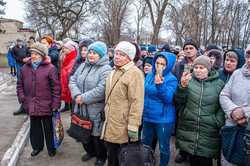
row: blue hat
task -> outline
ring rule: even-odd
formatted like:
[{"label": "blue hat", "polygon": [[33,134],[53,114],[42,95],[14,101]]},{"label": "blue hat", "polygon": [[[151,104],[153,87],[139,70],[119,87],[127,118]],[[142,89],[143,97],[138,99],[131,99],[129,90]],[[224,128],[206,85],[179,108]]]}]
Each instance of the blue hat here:
[{"label": "blue hat", "polygon": [[97,41],[93,43],[88,46],[88,53],[91,49],[92,50],[97,53],[100,57],[101,58],[105,56],[106,54],[107,56],[107,48],[106,44],[100,41]]}]

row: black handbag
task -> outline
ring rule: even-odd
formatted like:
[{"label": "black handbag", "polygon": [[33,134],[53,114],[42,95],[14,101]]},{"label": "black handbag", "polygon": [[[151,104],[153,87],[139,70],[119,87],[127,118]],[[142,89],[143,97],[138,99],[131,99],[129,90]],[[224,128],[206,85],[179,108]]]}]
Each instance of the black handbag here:
[{"label": "black handbag", "polygon": [[245,135],[245,127],[237,126],[225,126],[221,129],[222,145],[222,151],[225,158],[225,159],[231,163],[235,164],[239,166],[248,166],[244,164],[245,158],[245,143],[244,139]]},{"label": "black handbag", "polygon": [[141,142],[137,142],[131,143],[129,140],[129,143],[121,148],[121,150],[119,154],[119,166],[154,166],[155,164],[154,152],[153,151],[151,147],[140,143]]},{"label": "black handbag", "polygon": [[78,105],[78,108],[80,115],[76,113],[72,113],[71,118],[71,122],[70,127],[67,132],[68,132],[68,135],[73,138],[80,142],[84,143],[85,144],[89,143],[90,139],[91,139],[91,135],[93,126],[93,122],[90,120],[88,110],[86,106],[86,116],[84,116],[80,105]]}]

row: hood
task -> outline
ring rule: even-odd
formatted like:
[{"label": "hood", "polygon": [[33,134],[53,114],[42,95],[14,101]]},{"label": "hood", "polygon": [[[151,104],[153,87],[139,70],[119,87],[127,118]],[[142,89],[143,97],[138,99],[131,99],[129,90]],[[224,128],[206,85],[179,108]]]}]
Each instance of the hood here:
[{"label": "hood", "polygon": [[175,64],[176,58],[175,54],[167,52],[160,52],[158,53],[154,56],[153,63],[152,67],[153,65],[152,72],[155,73],[156,73],[156,67],[155,65],[156,59],[160,56],[164,57],[166,59],[167,65],[163,72],[163,76],[167,75],[170,71],[171,72]]},{"label": "hood", "polygon": [[230,51],[233,51],[237,54],[238,58],[238,64],[236,69],[241,68],[245,63],[244,51],[240,49],[239,49],[235,48],[237,49],[231,49],[225,52],[224,54],[223,61],[223,66],[225,62],[226,53]]},{"label": "hood", "polygon": [[88,60],[88,59],[87,57],[85,62],[90,65],[94,65],[103,66],[109,64],[109,57],[107,55],[107,54],[101,58],[94,64],[90,64]]},{"label": "hood", "polygon": [[209,57],[214,56],[216,58],[215,65],[214,63],[213,68],[217,70],[221,68],[223,57],[222,58],[223,55],[221,51],[217,49],[212,49],[208,52],[207,56]]}]

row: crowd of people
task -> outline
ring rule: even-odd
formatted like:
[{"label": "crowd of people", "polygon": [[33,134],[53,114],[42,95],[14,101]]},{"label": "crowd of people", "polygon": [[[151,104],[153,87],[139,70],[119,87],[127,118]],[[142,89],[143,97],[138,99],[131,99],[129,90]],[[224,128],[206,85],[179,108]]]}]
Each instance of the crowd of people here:
[{"label": "crowd of people", "polygon": [[[108,48],[104,42],[84,39],[77,42],[68,38],[61,41],[56,41],[48,34],[37,41],[31,37],[27,47],[21,40],[17,40],[17,44],[9,50],[8,59],[13,60],[14,66],[11,62],[11,75],[17,75],[17,93],[21,108],[14,115],[26,113],[30,116],[30,139],[33,151],[30,156],[37,156],[43,149],[45,137],[48,153],[51,158],[57,154],[53,146],[52,112],[58,110],[62,112],[69,111],[77,113],[80,107],[84,113],[89,112],[89,117],[93,123],[93,127],[89,143],[82,145],[86,153],[82,157],[82,161],[86,161],[96,156],[95,166],[104,166],[107,159],[108,166],[119,166],[119,151],[130,141],[139,141],[155,150],[158,143],[160,155],[159,166],[168,166],[170,155],[170,142],[171,136],[175,136],[176,147],[179,153],[175,157],[175,162],[179,163],[187,161],[193,166],[213,166],[213,159],[217,159],[217,166],[234,165],[224,159],[221,147],[221,127],[226,126],[246,126],[250,115],[250,44],[245,50],[237,49],[222,50],[218,46],[211,44],[202,52],[192,39],[185,41],[182,49],[173,49],[167,44],[157,50],[150,51],[133,42],[121,41],[112,48]],[[62,102],[64,107],[60,109]]]}]

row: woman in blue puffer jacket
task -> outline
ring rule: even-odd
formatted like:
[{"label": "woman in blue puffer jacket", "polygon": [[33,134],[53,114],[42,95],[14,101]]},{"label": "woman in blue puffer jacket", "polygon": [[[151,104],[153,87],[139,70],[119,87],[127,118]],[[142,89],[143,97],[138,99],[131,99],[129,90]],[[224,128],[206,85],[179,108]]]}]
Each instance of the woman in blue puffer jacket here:
[{"label": "woman in blue puffer jacket", "polygon": [[144,101],[143,124],[143,131],[142,142],[147,145],[152,146],[152,140],[154,135],[156,135],[159,142],[160,154],[160,166],[165,166],[168,164],[170,153],[170,141],[171,133],[173,129],[175,121],[175,109],[173,104],[173,100],[174,94],[176,90],[178,82],[175,76],[171,72],[176,60],[176,56],[174,54],[166,52],[161,52],[154,56],[153,62],[153,66],[152,73],[147,74],[145,81],[145,96]]}]

